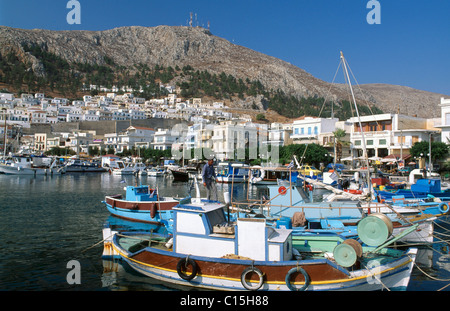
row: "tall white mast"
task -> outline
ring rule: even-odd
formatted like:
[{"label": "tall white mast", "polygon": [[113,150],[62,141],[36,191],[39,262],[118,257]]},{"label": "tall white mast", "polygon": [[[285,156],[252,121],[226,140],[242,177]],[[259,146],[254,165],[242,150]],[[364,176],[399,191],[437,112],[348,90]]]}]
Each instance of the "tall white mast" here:
[{"label": "tall white mast", "polygon": [[364,154],[363,155],[365,158],[367,170],[367,180],[369,192],[370,194],[371,185],[370,172],[368,156],[366,146],[364,132],[362,126],[358,109],[355,98],[350,79],[347,68],[346,62],[342,50],[340,53],[340,57],[343,64],[343,66],[345,73],[346,78],[349,85],[352,97],[357,115],[359,125],[361,134],[362,136],[362,142]]}]

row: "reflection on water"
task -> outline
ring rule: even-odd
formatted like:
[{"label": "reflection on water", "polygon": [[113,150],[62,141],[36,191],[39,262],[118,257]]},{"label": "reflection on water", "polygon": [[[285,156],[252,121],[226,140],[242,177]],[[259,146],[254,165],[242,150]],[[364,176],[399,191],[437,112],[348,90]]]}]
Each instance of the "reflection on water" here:
[{"label": "reflection on water", "polygon": [[[101,202],[106,195],[123,194],[125,185],[146,184],[159,189],[161,196],[185,197],[189,194],[195,197],[195,189],[190,182],[175,182],[170,178],[122,176],[110,175],[106,173],[78,174],[74,173],[57,176],[18,176],[0,175],[0,228],[0,248],[2,252],[2,259],[0,263],[0,290],[163,290],[167,288],[162,284],[132,272],[104,263],[101,258],[102,250],[102,228],[108,220],[116,226],[131,228],[137,224],[132,222],[126,223],[113,220]],[[418,262],[425,272],[439,280],[431,279],[415,268],[409,289],[414,290],[436,290],[448,284],[442,279],[450,279],[450,260],[448,250],[437,244],[432,247],[419,252]],[[267,192],[265,186],[249,186],[245,183],[233,185],[233,200],[246,200],[248,187],[250,198],[257,199]],[[66,276],[69,271],[66,266],[70,260],[78,260],[81,265],[81,285],[67,285]],[[217,184],[219,194],[230,191],[230,184]],[[449,223],[443,223],[436,230],[448,235]],[[324,191],[316,191],[315,200],[321,200]],[[200,184],[200,195],[206,197],[206,191]],[[138,225],[140,229],[148,229],[147,226]]]}]

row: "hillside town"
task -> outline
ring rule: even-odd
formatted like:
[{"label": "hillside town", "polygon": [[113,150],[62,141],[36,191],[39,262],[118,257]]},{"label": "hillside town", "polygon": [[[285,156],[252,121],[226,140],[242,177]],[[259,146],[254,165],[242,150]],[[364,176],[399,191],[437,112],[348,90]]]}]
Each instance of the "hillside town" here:
[{"label": "hillside town", "polygon": [[[82,99],[70,101],[66,98],[48,98],[43,93],[29,94],[22,94],[18,97],[10,93],[0,93],[0,107],[3,121],[0,126],[1,148],[4,156],[13,153],[41,154],[56,147],[63,148],[72,153],[89,155],[92,148],[108,153],[120,154],[127,150],[138,150],[143,147],[158,150],[175,150],[197,148],[212,150],[217,160],[235,160],[237,149],[263,145],[279,146],[314,143],[323,146],[337,162],[362,159],[365,144],[369,159],[384,162],[393,162],[405,160],[410,157],[409,150],[416,142],[429,141],[448,142],[450,134],[450,99],[441,98],[441,118],[427,119],[399,114],[388,113],[361,117],[360,124],[356,117],[340,122],[337,118],[301,117],[286,123],[252,121],[251,116],[244,114],[238,115],[230,112],[223,102],[205,102],[200,98],[183,99],[178,97],[174,87],[161,85],[170,92],[165,98],[148,100],[135,96],[130,92],[123,93],[109,92],[97,96],[85,95]],[[65,123],[94,122],[98,121],[129,121],[129,126],[124,130],[101,134],[94,130],[74,130],[63,132],[42,133],[32,129],[39,125],[52,125]],[[133,125],[133,121],[150,119],[171,119],[180,121],[181,127],[160,128],[146,127]],[[337,142],[335,133],[338,129],[343,133]],[[362,127],[366,139],[363,143],[360,126]],[[254,154],[255,159],[262,154]]]}]

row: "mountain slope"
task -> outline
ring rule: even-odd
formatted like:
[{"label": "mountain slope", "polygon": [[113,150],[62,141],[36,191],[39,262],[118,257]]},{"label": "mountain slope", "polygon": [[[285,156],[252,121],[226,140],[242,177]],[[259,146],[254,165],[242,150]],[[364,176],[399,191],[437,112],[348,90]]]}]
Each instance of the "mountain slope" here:
[{"label": "mountain slope", "polygon": [[[102,31],[72,31],[26,30],[0,26],[0,52],[3,56],[11,52],[15,53],[20,60],[30,62],[35,75],[45,75],[45,71],[38,59],[24,50],[23,45],[37,45],[69,62],[97,64],[101,65],[105,63],[105,57],[112,60],[115,64],[132,69],[135,64],[146,64],[151,68],[156,65],[169,66],[181,66],[189,65],[196,69],[218,74],[224,72],[237,78],[259,80],[267,90],[283,90],[286,94],[298,97],[325,97],[331,100],[348,100],[348,92],[341,85],[332,85],[313,76],[300,68],[279,59],[233,44],[226,40],[213,35],[206,29],[195,27],[171,26],[145,27],[131,26]],[[413,113],[423,117],[434,117],[437,109],[417,109],[418,105],[425,105],[429,107],[438,107],[440,95],[394,86],[365,85],[361,86],[366,95],[359,99],[365,98],[385,112],[397,112],[389,109],[398,106],[399,98],[397,93],[402,93],[401,113],[408,114]]]}]

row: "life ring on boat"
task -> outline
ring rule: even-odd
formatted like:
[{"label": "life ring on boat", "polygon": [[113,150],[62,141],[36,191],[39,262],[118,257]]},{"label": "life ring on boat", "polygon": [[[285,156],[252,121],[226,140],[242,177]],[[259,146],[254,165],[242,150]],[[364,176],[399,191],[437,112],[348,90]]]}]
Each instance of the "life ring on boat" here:
[{"label": "life ring on boat", "polygon": [[438,207],[440,212],[443,214],[447,213],[449,210],[449,205],[447,203],[443,202],[441,203],[440,203]]},{"label": "life ring on boat", "polygon": [[[198,266],[196,262],[188,257],[179,260],[176,267],[178,275],[183,279],[189,281],[193,279],[197,274],[198,270]],[[188,265],[192,265],[192,273],[188,275],[185,271]]]},{"label": "life ring on boat", "polygon": [[250,179],[251,184],[252,183],[256,183],[262,181],[264,179],[265,175],[265,170],[260,166],[254,166],[252,169],[253,172],[253,169],[258,169],[260,172],[260,176],[258,177],[254,177],[253,175]]},{"label": "life ring on boat", "polygon": [[[253,267],[248,267],[242,272],[241,277],[241,283],[244,287],[245,289],[253,291],[260,289],[264,282],[264,276],[260,269],[257,268],[252,266]],[[246,281],[246,278],[249,273],[255,273],[258,275],[259,279],[258,283],[256,285],[252,286]]]},{"label": "life ring on boat", "polygon": [[278,193],[282,195],[285,195],[287,191],[286,187],[282,186],[281,185],[278,189]]},{"label": "life ring on boat", "polygon": [[[310,278],[309,276],[304,269],[298,266],[289,270],[285,278],[285,282],[288,288],[292,291],[303,291],[307,289],[307,288],[310,284]],[[290,281],[293,274],[295,274],[296,273],[300,273],[304,276],[305,282],[306,283],[302,286],[298,288],[294,287],[291,283]]]}]

